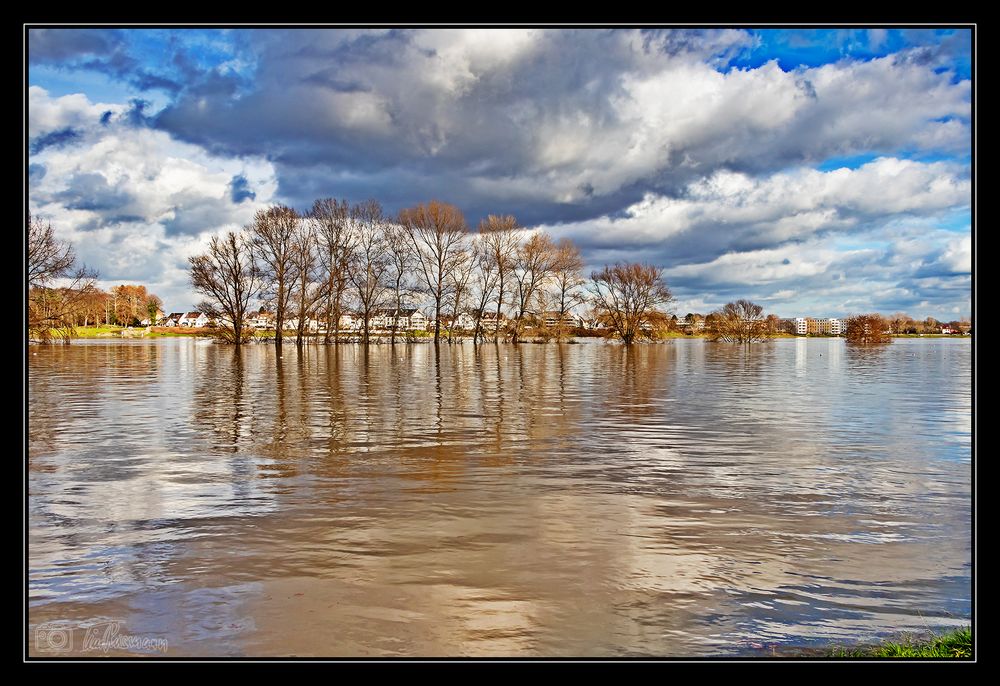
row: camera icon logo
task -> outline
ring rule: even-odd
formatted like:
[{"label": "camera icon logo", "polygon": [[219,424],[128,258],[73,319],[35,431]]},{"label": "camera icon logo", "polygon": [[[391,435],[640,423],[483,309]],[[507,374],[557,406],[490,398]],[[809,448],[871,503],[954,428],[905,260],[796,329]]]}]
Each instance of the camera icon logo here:
[{"label": "camera icon logo", "polygon": [[34,633],[35,641],[35,648],[36,652],[52,653],[73,651],[73,633],[72,629],[62,625],[48,623],[37,626]]}]

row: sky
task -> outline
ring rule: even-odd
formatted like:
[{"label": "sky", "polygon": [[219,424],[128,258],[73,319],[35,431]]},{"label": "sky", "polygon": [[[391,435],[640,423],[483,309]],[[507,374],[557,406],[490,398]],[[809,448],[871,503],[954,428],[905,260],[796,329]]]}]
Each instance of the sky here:
[{"label": "sky", "polygon": [[490,29],[468,29],[38,28],[28,30],[28,207],[74,245],[80,260],[99,271],[101,287],[140,282],[162,298],[167,311],[191,310],[201,298],[189,287],[188,258],[203,251],[212,235],[247,224],[256,210],[278,202],[306,211],[316,198],[378,199],[389,213],[434,199],[458,205],[473,229],[488,214],[513,214],[522,225],[576,241],[589,271],[622,259],[663,266],[676,314],[709,312],[731,300],[748,297],[779,316],[833,317],[872,311],[951,320],[971,314],[972,233],[970,29]]}]

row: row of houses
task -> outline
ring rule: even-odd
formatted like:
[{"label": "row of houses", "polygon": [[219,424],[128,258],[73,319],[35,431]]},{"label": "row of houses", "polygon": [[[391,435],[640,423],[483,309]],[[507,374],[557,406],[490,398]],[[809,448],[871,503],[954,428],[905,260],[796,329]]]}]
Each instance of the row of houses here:
[{"label": "row of houses", "polygon": [[206,327],[213,323],[213,320],[205,314],[200,312],[174,312],[161,318],[156,322],[158,326],[199,328]]},{"label": "row of houses", "polygon": [[[418,331],[433,330],[436,320],[429,319],[417,308],[385,308],[375,310],[369,319],[369,329],[377,331]],[[171,327],[204,328],[216,324],[212,318],[201,312],[175,312],[161,316],[156,323],[160,326]],[[536,319],[540,319],[546,328],[556,328],[561,323],[566,328],[590,328],[590,323],[571,313],[545,312],[539,316],[531,315]],[[462,312],[457,317],[441,316],[441,328],[471,331],[476,328],[475,312]],[[252,314],[246,322],[249,327],[256,330],[275,330],[275,314],[261,311]],[[346,312],[339,317],[339,331],[361,331],[364,327],[364,315],[357,312]],[[506,328],[507,318],[504,314],[493,311],[483,313],[480,319],[480,326],[487,331]],[[307,318],[305,329],[311,333],[324,333],[326,329],[326,319]],[[284,330],[298,330],[298,317],[291,317],[283,321]]]}]

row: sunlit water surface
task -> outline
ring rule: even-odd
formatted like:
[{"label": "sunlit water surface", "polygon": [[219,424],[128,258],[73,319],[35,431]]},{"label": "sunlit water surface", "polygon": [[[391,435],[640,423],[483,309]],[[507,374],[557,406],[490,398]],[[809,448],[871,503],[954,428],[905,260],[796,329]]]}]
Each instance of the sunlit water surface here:
[{"label": "sunlit water surface", "polygon": [[[202,340],[170,339],[148,342],[84,341],[29,350],[29,652],[60,655],[52,630],[68,632],[74,654],[160,654],[196,656],[696,656],[767,655],[792,648],[868,641],[895,633],[967,625],[971,611],[971,343],[967,340],[903,339],[878,352],[849,350],[840,339],[787,339],[746,349],[690,339],[626,349],[615,344],[403,346],[286,347],[280,361],[270,346],[227,347]],[[158,649],[83,646],[85,628],[110,623],[129,635],[164,640]]]}]

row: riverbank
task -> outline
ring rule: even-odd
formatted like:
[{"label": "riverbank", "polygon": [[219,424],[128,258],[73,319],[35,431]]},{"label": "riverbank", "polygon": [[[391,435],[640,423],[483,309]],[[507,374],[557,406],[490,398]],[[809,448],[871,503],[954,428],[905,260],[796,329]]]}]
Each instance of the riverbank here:
[{"label": "riverbank", "polygon": [[973,649],[971,628],[967,627],[942,634],[919,636],[904,634],[896,641],[887,641],[875,646],[866,646],[852,649],[836,648],[826,653],[828,657],[849,658],[936,658],[969,659],[973,657]]},{"label": "riverbank", "polygon": [[[208,328],[186,327],[151,327],[147,333],[142,327],[126,328],[127,327],[103,325],[96,327],[77,327],[72,338],[79,339],[130,337],[145,338],[182,337],[214,337],[214,331]],[[655,340],[667,340],[693,338],[710,339],[709,335],[703,332],[693,333],[686,333],[678,331],[670,331],[659,334]],[[892,338],[964,338],[971,339],[971,336],[944,334],[896,334]],[[433,332],[413,331],[397,334],[399,340],[429,339],[433,337]],[[801,336],[785,333],[780,333],[771,337],[777,339],[802,338],[843,338],[838,336],[817,335]],[[254,335],[258,339],[274,338],[274,331],[256,331]],[[603,337],[603,335],[590,332],[578,332],[573,338]],[[340,336],[351,341],[357,340],[358,332],[341,332]],[[307,340],[313,341],[323,338],[322,334],[306,334]],[[283,336],[287,339],[295,339],[295,331],[286,331]],[[524,342],[536,342],[536,338],[529,333],[524,338]],[[455,339],[468,339],[472,337],[468,334],[456,334]],[[388,335],[385,331],[373,335],[388,340]],[[447,340],[449,337],[446,331],[442,331],[442,339]],[[537,343],[546,339],[538,338]]]}]

